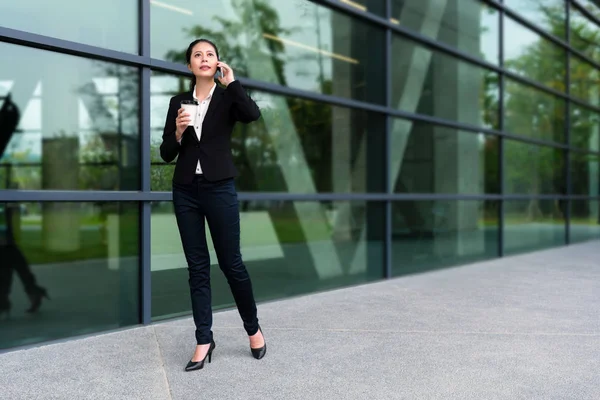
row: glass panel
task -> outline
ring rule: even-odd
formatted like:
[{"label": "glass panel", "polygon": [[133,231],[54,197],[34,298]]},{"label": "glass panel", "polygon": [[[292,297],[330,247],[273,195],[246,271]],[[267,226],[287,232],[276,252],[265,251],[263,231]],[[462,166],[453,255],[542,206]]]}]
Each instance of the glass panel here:
[{"label": "glass panel", "polygon": [[565,100],[555,96],[507,78],[506,80],[505,101],[505,128],[508,132],[522,135],[538,139],[553,141],[563,143],[565,140]]},{"label": "glass panel", "polygon": [[389,174],[394,192],[399,193],[447,193],[468,194],[499,193],[498,156],[498,137],[479,134],[431,124],[398,119],[393,119],[391,137],[391,174]]},{"label": "glass panel", "polygon": [[396,276],[450,266],[478,260],[494,258],[498,256],[498,203],[494,201],[461,201],[449,200],[419,201],[407,200],[392,203],[392,261],[393,275]]},{"label": "glass panel", "polygon": [[574,147],[595,152],[600,151],[600,113],[578,105],[573,103],[570,106],[571,111],[570,144]]},{"label": "glass panel", "polygon": [[571,207],[570,234],[570,239],[572,243],[581,242],[591,240],[600,240],[600,214],[599,210],[600,206],[600,202],[595,200],[571,200]]},{"label": "glass panel", "polygon": [[327,94],[383,104],[385,75],[383,71],[385,35],[383,29],[308,1],[254,0],[231,0],[198,2],[194,0],[180,0],[176,7],[157,1],[151,1],[151,57],[186,64],[185,52],[190,42],[200,37],[211,37],[218,47],[221,59],[229,64],[237,75],[286,86]]},{"label": "glass panel", "polygon": [[515,0],[503,0],[505,5],[547,32],[561,39],[566,38],[565,29],[565,21],[566,17],[565,0],[537,0],[533,1]]},{"label": "glass panel", "polygon": [[[587,10],[591,12],[592,14],[596,16],[596,18],[600,17],[600,5],[597,0],[577,0],[577,3],[581,5]],[[572,10],[576,7],[572,7],[571,10]]]},{"label": "glass panel", "polygon": [[553,89],[560,91],[565,91],[566,63],[566,54],[565,50],[539,35],[507,17],[505,20],[504,53],[505,61],[504,66],[511,71],[538,82]]},{"label": "glass panel", "polygon": [[571,92],[572,96],[576,97],[594,106],[600,106],[600,93],[598,87],[600,84],[600,71],[589,63],[578,57],[573,55],[570,60]]},{"label": "glass panel", "polygon": [[[0,143],[0,164],[9,176],[0,186],[26,190],[32,189],[77,190],[139,190],[140,163],[139,158],[138,69],[8,44],[0,43],[0,53],[15,61],[0,64],[0,106],[2,118],[8,121],[15,120],[16,127],[9,122],[4,126]],[[11,112],[9,106],[15,106]]]},{"label": "glass panel", "polygon": [[540,146],[505,139],[505,193],[510,194],[526,194],[530,195],[545,194],[566,194],[566,181],[564,173],[564,150],[550,147]]},{"label": "glass panel", "polygon": [[[0,279],[0,312],[10,304],[10,318],[0,323],[0,349],[46,341],[137,324],[139,320],[138,282],[139,278],[139,207],[137,203],[67,203],[36,202],[32,203],[0,203]],[[37,296],[46,290],[51,300],[43,298],[38,313],[30,314],[27,310],[33,305],[27,293]]]},{"label": "glass panel", "polygon": [[[240,200],[241,252],[252,279],[257,301],[280,298],[382,279],[384,270],[383,251],[384,219],[384,203],[370,203],[355,201],[294,202],[274,201],[248,201]],[[171,202],[153,203],[151,224],[152,274],[152,314],[154,318],[166,317],[189,312],[190,308],[187,265],[184,257]],[[220,269],[216,267],[217,259],[207,228],[207,238],[211,260],[211,284],[213,296],[213,305],[217,308],[234,306],[229,287]]]},{"label": "glass panel", "polygon": [[600,154],[581,153],[577,152],[571,152],[571,173],[572,193],[576,195],[596,196],[600,195],[599,185],[600,183],[600,174],[599,170],[600,160]]},{"label": "glass panel", "polygon": [[[586,55],[597,62],[600,61],[600,39],[599,26],[589,19],[575,7],[572,6],[570,10],[570,43],[572,47]],[[600,9],[592,5],[596,9],[589,9],[600,21]],[[580,4],[584,4],[581,0]]]},{"label": "glass panel", "polygon": [[478,0],[442,1],[424,1],[392,0],[392,18],[391,22],[412,30],[435,40],[456,48],[473,56],[481,58],[497,65],[499,54],[499,16],[497,10],[483,4]]},{"label": "glass panel", "polygon": [[407,112],[423,114],[474,125],[497,128],[498,120],[498,74],[460,60],[440,52],[430,50],[417,43],[399,36],[394,36],[392,40],[392,106]]},{"label": "glass panel", "polygon": [[[0,1],[1,26],[5,27],[66,40],[125,52],[138,53],[138,2],[117,0],[89,1],[56,0],[52,1],[42,0],[30,0],[22,2],[12,1]],[[15,59],[12,55],[6,59]],[[37,61],[37,67],[43,66]]]},{"label": "glass panel", "polygon": [[[237,181],[239,191],[286,191],[299,193],[337,192],[341,193],[360,192],[385,192],[384,156],[385,120],[382,115],[359,110],[335,106],[297,98],[293,98],[252,91],[252,96],[261,109],[262,116],[259,121],[249,124],[237,124],[232,137],[232,152],[235,164],[240,174]],[[159,148],[170,96],[180,88],[180,79],[155,73],[152,77],[152,95],[151,99],[152,119],[152,155],[154,164],[152,168],[152,190],[170,191],[174,165],[165,165],[159,157]]]},{"label": "glass panel", "polygon": [[533,199],[522,201],[505,201],[504,242],[504,251],[505,255],[531,251],[560,246],[565,244],[565,223],[563,210],[565,202],[558,200],[544,200]]},{"label": "glass panel", "polygon": [[365,12],[373,13],[377,15],[385,17],[386,15],[386,0],[337,0],[357,10]]}]

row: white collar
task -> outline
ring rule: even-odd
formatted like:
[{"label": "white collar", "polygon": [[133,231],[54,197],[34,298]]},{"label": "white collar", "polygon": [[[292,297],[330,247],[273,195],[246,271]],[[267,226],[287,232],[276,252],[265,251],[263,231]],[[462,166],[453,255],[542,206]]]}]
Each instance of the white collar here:
[{"label": "white collar", "polygon": [[[217,85],[216,86],[216,82],[211,89],[208,96],[207,96],[205,100],[209,100],[211,99],[215,89]],[[199,101],[196,94],[196,86],[195,84],[192,92],[193,98],[193,99],[197,101]]]}]

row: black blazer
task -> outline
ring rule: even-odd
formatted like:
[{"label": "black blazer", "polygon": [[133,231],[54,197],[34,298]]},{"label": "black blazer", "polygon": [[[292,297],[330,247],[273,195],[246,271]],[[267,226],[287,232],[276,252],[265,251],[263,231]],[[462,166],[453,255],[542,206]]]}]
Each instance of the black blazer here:
[{"label": "black blazer", "polygon": [[235,80],[224,89],[218,85],[215,89],[203,122],[201,140],[198,140],[193,126],[188,126],[182,136],[181,144],[176,141],[176,116],[182,100],[193,100],[192,91],[182,93],[171,98],[165,124],[160,151],[161,158],[169,164],[179,155],[177,160],[173,178],[173,182],[185,184],[193,180],[198,160],[201,165],[204,176],[208,181],[216,181],[238,176],[238,172],[233,162],[231,151],[231,134],[236,122],[248,123],[260,119],[260,112],[258,106],[247,94],[239,81]]}]

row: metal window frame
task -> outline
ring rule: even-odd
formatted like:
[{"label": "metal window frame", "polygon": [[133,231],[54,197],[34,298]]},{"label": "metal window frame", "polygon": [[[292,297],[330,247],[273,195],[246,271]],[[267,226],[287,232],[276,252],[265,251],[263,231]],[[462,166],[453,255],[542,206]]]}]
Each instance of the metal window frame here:
[{"label": "metal window frame", "polygon": [[[592,22],[600,23],[575,0],[565,0],[566,14],[566,41],[555,37],[497,0],[479,0],[498,11],[499,23],[499,65],[486,61],[391,22],[392,12],[392,0],[386,0],[386,17],[360,11],[342,2],[334,0],[306,0],[344,14],[354,19],[378,26],[385,32],[385,45],[384,56],[386,92],[384,104],[375,104],[287,87],[243,77],[239,78],[247,88],[285,96],[291,96],[334,105],[384,114],[386,118],[385,146],[386,184],[385,193],[316,193],[312,194],[277,192],[239,193],[240,200],[301,201],[365,201],[385,203],[385,225],[383,277],[392,278],[392,203],[410,200],[499,201],[498,224],[499,233],[498,256],[504,256],[504,206],[506,201],[549,200],[567,200],[565,242],[570,243],[570,203],[576,200],[600,201],[600,196],[572,195],[570,162],[572,153],[599,154],[590,150],[570,147],[570,104],[576,104],[600,113],[600,108],[573,97],[570,92],[570,58],[575,56],[600,69],[600,65],[577,50],[570,47],[569,22],[571,5],[588,16]],[[151,57],[150,0],[138,0],[139,14],[139,33],[138,54],[132,54],[8,28],[0,27],[0,41],[38,49],[136,67],[140,75],[139,99],[140,109],[140,158],[141,162],[140,191],[110,191],[6,190],[0,191],[0,202],[139,202],[140,208],[140,324],[151,324],[151,271],[150,226],[152,202],[172,201],[171,192],[152,192],[150,184],[151,171],[150,136],[150,84],[153,71],[185,76],[190,75],[185,66]],[[391,125],[394,118],[444,126],[466,132],[492,135],[499,138],[499,194],[409,193],[395,194],[389,177],[391,166]],[[405,38],[429,49],[497,73],[499,78],[499,124],[497,130],[398,110],[392,107],[390,86],[392,79],[392,41],[394,37]],[[566,89],[564,93],[551,89],[535,81],[504,69],[504,21],[505,15],[565,50],[566,58]],[[516,195],[506,194],[504,182],[505,168],[505,143],[506,139],[564,150],[567,192],[563,194]],[[535,139],[505,131],[504,108],[505,83],[509,79],[565,100],[565,143]]]},{"label": "metal window frame", "polygon": [[[564,158],[565,162],[564,169],[565,176],[566,194],[569,195],[572,193],[571,170],[571,152],[568,148],[564,150]],[[565,107],[565,120],[564,127],[565,142],[569,147],[571,144],[571,102],[567,100]],[[571,242],[570,234],[571,216],[571,199],[567,198],[565,202],[565,208],[564,212],[565,222],[565,242],[568,246]],[[571,54],[568,50],[566,53],[565,66],[565,90],[567,95],[569,95],[571,90]],[[572,3],[568,1],[565,1],[565,29],[566,41],[569,45],[571,43],[570,26],[570,10]]]}]

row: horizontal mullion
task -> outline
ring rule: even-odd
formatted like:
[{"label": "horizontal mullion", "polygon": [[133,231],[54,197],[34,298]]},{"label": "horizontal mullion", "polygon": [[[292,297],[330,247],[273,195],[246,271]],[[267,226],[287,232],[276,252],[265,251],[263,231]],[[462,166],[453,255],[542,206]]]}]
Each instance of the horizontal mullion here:
[{"label": "horizontal mullion", "polygon": [[310,1],[321,4],[345,13],[352,17],[356,17],[379,25],[383,28],[387,28],[394,32],[426,46],[452,55],[460,59],[470,62],[479,66],[493,70],[501,73],[501,69],[496,65],[489,62],[466,53],[446,44],[435,40],[410,29],[395,24],[383,17],[360,11],[348,5],[338,1],[328,0],[308,0]]},{"label": "horizontal mullion", "polygon": [[[340,2],[336,2],[332,0],[311,0],[312,2],[319,3],[349,14],[354,17],[359,17],[366,20],[382,25],[396,33],[434,49],[451,55],[457,58],[490,70],[500,74],[504,74],[510,78],[529,85],[546,92],[567,99],[577,100],[575,98],[571,98],[565,93],[548,87],[536,81],[513,72],[503,69],[497,65],[463,52],[453,47],[403,27],[394,24],[382,17],[360,11],[350,6]],[[565,48],[597,68],[600,69],[600,65],[582,53],[569,47],[567,43],[556,38],[508,9],[506,9],[508,14],[512,16],[517,15],[514,19],[548,39]],[[487,0],[488,4],[502,10],[504,5],[498,3],[493,0]],[[600,106],[596,110],[600,112]]]},{"label": "horizontal mullion", "polygon": [[[429,200],[528,200],[532,199],[547,200],[559,199],[582,200],[600,200],[600,196],[545,194],[532,195],[528,194],[511,194],[507,195],[493,194],[403,193],[300,193],[278,192],[238,192],[238,198],[242,201],[380,201]],[[172,201],[172,192],[140,192],[76,191],[34,190],[30,191],[18,190],[2,190],[0,194],[0,202],[129,202],[133,201],[142,202]]]},{"label": "horizontal mullion", "polygon": [[144,66],[150,64],[150,58],[130,53],[123,52],[56,38],[27,32],[8,28],[0,26],[0,41],[46,50],[72,55],[135,66]]},{"label": "horizontal mullion", "polygon": [[[565,149],[569,147],[565,144],[533,138],[521,135],[508,133],[489,128],[444,119],[437,117],[414,113],[380,105],[365,102],[358,100],[344,98],[298,89],[286,87],[276,84],[268,83],[248,78],[240,77],[239,79],[245,88],[259,90],[275,94],[295,97],[320,102],[327,103],[332,105],[357,109],[385,114],[394,117],[407,120],[427,123],[466,131],[474,133],[481,133],[506,137],[517,141]],[[154,65],[158,67],[162,72],[169,72],[185,74],[190,74],[187,69],[175,63],[153,60]],[[516,76],[515,79],[521,80],[527,82],[523,77]],[[531,85],[540,85],[532,82]]]},{"label": "horizontal mullion", "polygon": [[568,51],[572,54],[576,55],[589,63],[599,70],[600,66],[597,62],[578,50],[573,48],[565,41],[556,37],[551,34],[519,14],[519,13],[495,0],[486,0],[487,4],[492,4],[497,8],[504,9],[504,13],[516,21],[525,26],[529,29],[532,30],[541,36]]},{"label": "horizontal mullion", "polygon": [[[597,25],[600,30],[600,20],[577,1],[575,0],[569,0],[572,5],[589,20]],[[600,7],[600,4],[598,4],[598,7]]]},{"label": "horizontal mullion", "polygon": [[[0,27],[0,41],[18,44],[67,54],[140,67],[148,67],[166,72],[188,75],[189,71],[184,65],[137,55],[50,37],[7,28]],[[410,38],[425,45],[450,54],[457,58],[488,69],[500,74],[504,74],[514,80],[533,87],[537,89],[574,102],[600,113],[600,108],[587,103],[585,101],[548,87],[536,81],[520,75],[511,71],[504,70],[498,66],[461,52],[451,47],[391,23],[380,17],[372,16],[372,18],[378,19],[394,31]],[[258,81],[252,79],[240,77],[241,82],[250,87],[271,92],[314,99],[355,108],[359,108],[377,112],[386,112],[384,106],[326,95],[285,87],[275,84]],[[321,0],[329,5],[342,8],[349,7],[343,3],[332,3],[326,0]],[[582,54],[573,52],[583,59],[600,69],[600,67]],[[350,9],[353,14],[361,12]]]}]

